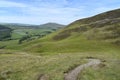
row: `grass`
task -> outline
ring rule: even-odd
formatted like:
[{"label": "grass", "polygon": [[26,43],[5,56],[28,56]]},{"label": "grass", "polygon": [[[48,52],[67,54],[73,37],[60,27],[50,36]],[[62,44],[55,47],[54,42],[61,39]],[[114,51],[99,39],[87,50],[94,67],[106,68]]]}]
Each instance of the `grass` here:
[{"label": "grass", "polygon": [[[44,74],[48,76],[49,78],[49,80],[63,80],[64,76],[64,72],[65,72],[71,67],[74,65],[79,64],[81,64],[85,62],[85,60],[83,60],[82,56],[80,56],[84,54],[75,53],[77,54],[70,54],[72,53],[66,54],[62,54],[62,55],[60,54],[52,56],[42,56],[32,55],[25,53],[18,53],[16,54],[12,53],[10,54],[0,54],[0,66],[1,64],[0,70],[1,76],[0,74],[1,79],[0,80],[8,79],[13,80],[37,80],[38,77],[42,74]],[[3,78],[5,79],[2,79]]]},{"label": "grass", "polygon": [[107,61],[103,64],[107,65],[104,67],[100,67],[96,69],[94,68],[89,68],[83,71],[81,78],[80,75],[78,79],[79,80],[120,80],[120,73],[119,75],[120,71],[120,68],[119,70],[120,64],[119,60],[120,62],[120,54],[119,57],[109,58],[105,58],[106,60]]},{"label": "grass", "polygon": [[19,52],[8,50],[9,51],[0,50],[0,66],[1,64],[0,71],[0,80],[4,80],[8,79],[13,80],[36,80],[40,77],[38,76],[44,75],[48,77],[45,77],[49,80],[64,80],[64,74],[70,70],[75,68],[77,64],[78,65],[83,64],[87,62],[86,59],[88,57],[92,57],[97,58],[101,60],[105,60],[104,64],[106,65],[105,67],[95,68],[89,68],[84,71],[83,70],[82,77],[79,78],[83,80],[118,80],[120,79],[119,74],[119,66],[120,68],[119,62],[120,54],[116,53],[117,52],[111,53],[107,52],[109,53],[103,52],[104,53],[99,52],[89,53],[91,52],[77,53],[60,53],[52,55],[46,55],[40,56],[39,54],[37,55],[33,53]]},{"label": "grass", "polygon": [[[41,75],[45,75],[47,79],[52,80],[63,80],[65,72],[67,72],[72,69],[75,68],[76,65],[78,65],[86,63],[86,57],[94,57],[102,60],[106,60],[105,64],[106,66],[102,68],[98,68],[97,70],[90,68],[84,71],[83,72],[82,77],[79,78],[85,80],[110,80],[119,80],[119,69],[120,65],[119,64],[115,62],[110,62],[116,59],[118,63],[120,56],[119,52],[120,54],[119,46],[102,41],[94,40],[90,40],[86,39],[83,35],[75,33],[72,33],[71,37],[68,38],[60,41],[56,41],[52,39],[52,35],[53,36],[56,34],[54,33],[43,38],[34,40],[34,41],[27,42],[21,45],[16,44],[17,40],[5,43],[8,45],[7,49],[12,49],[13,51],[6,50],[0,51],[0,66],[1,64],[0,71],[0,76],[1,80],[7,80],[5,79],[16,80],[37,80]],[[19,51],[25,51],[27,52],[18,52]],[[99,79],[99,76],[103,76],[101,77]],[[18,50],[17,53],[16,50],[17,50]]]},{"label": "grass", "polygon": [[84,70],[83,70],[82,74],[79,75],[78,80],[119,80],[120,78],[120,73],[119,75],[120,71],[120,68],[119,70],[120,64],[119,60],[120,62],[120,51],[119,50],[111,49],[111,52],[110,50],[106,52],[105,51],[101,53],[101,51],[99,54],[99,52],[92,54],[94,53],[88,54],[84,54],[87,56],[95,57],[96,58],[102,60],[100,61],[104,61],[106,62],[102,62],[102,64],[96,67],[91,67]]},{"label": "grass", "polygon": [[[42,38],[20,44],[18,44],[18,40],[5,41],[1,42],[0,41],[0,46],[6,45],[5,50],[4,49],[0,51],[0,80],[37,80],[40,76],[44,75],[48,80],[63,80],[64,78],[64,74],[78,65],[86,63],[86,58],[91,57],[97,58],[103,61],[105,60],[104,64],[105,66],[103,67],[89,68],[84,71],[83,71],[82,75],[77,78],[80,80],[120,80],[120,74],[119,76],[120,68],[119,70],[120,64],[119,62],[120,58],[120,46],[118,45],[119,41],[120,34],[119,31],[119,19],[115,18],[118,16],[119,18],[119,14],[112,16],[114,19],[111,20],[108,22],[102,23],[107,17],[111,17],[111,11],[110,15],[102,14],[103,15],[98,15],[93,17],[76,21],[76,22],[69,25],[65,28],[52,34],[46,36]],[[36,30],[22,30],[24,29],[13,32],[13,38],[18,37],[20,37],[20,35],[25,35],[26,31],[30,34],[38,33],[42,31]],[[118,40],[117,45],[113,44],[112,41],[115,42],[113,41]],[[54,36],[57,36],[57,34],[60,39],[54,39]],[[85,30],[84,26],[86,27],[87,25],[87,30]],[[117,22],[118,23],[114,23],[115,21],[113,20],[117,20]],[[58,35],[63,34],[60,36]],[[97,22],[92,22],[95,21]],[[70,35],[65,35],[68,34]]]},{"label": "grass", "polygon": [[48,29],[36,29],[32,28],[34,29],[17,29],[12,32],[12,39],[18,39],[22,37],[23,36],[28,35],[25,33],[29,33],[27,34],[31,35],[43,34],[47,34],[44,32],[48,31],[53,32],[52,30]]},{"label": "grass", "polygon": [[[21,45],[19,44],[18,43],[19,39],[24,36],[27,35],[33,35],[33,36],[32,37],[36,37],[34,35],[35,35],[39,34],[42,35],[46,35],[47,34],[46,31],[51,31],[52,33],[52,30],[48,29],[22,29],[24,28],[20,29],[13,30],[12,35],[12,37],[11,37],[13,40],[0,41],[0,47],[3,46],[5,46],[5,49],[9,49],[20,50],[25,47],[23,44],[23,47],[21,43]],[[28,34],[25,33],[28,32]],[[29,43],[28,41],[27,44]],[[37,38],[35,38],[35,39],[36,39]],[[25,43],[26,45],[26,42]]]},{"label": "grass", "polygon": [[0,46],[5,46],[5,49],[9,49],[16,48],[14,50],[18,48],[15,46],[18,46],[18,40],[10,40],[8,41],[0,41]]},{"label": "grass", "polygon": [[[49,35],[41,39],[29,42],[22,45],[20,46],[24,46],[26,47],[21,50],[26,51],[30,54],[41,55],[42,57],[46,57],[47,56],[46,60],[50,61],[53,57],[54,58],[59,60],[55,60],[55,62],[51,64],[48,61],[48,64],[44,65],[43,65],[44,63],[37,65],[35,66],[39,66],[39,72],[37,68],[37,67],[34,66],[33,68],[36,68],[37,70],[33,72],[29,72],[30,74],[25,76],[29,76],[31,73],[35,73],[34,76],[35,74],[34,78],[31,78],[31,80],[36,80],[36,74],[38,78],[39,73],[40,74],[44,74],[48,76],[46,77],[50,79],[48,80],[63,80],[64,76],[64,72],[68,72],[69,70],[74,68],[76,65],[83,64],[85,63],[84,59],[86,58],[84,57],[94,57],[103,60],[107,61],[103,64],[107,65],[104,67],[97,68],[95,71],[94,68],[89,68],[82,73],[82,77],[79,77],[79,79],[86,80],[119,80],[120,78],[119,71],[120,73],[119,68],[120,66],[118,62],[119,62],[120,56],[120,47],[116,45],[110,43],[103,40],[89,40],[84,37],[84,33],[82,36],[82,34],[72,33],[70,37],[66,39],[58,41],[53,40],[52,38],[57,32],[56,33]],[[71,56],[72,58],[67,59],[65,58],[66,54],[67,56]],[[75,62],[77,61],[73,62],[77,59],[80,60],[81,58],[81,61]],[[40,62],[46,62],[44,60]],[[60,57],[58,58],[58,56],[62,56]],[[68,63],[70,62],[68,61],[72,61],[72,62]],[[68,66],[67,66],[68,64],[70,65]],[[73,58],[74,56],[74,60]],[[30,65],[29,63],[28,65]],[[41,65],[41,69],[40,67]],[[66,65],[67,67],[66,69]],[[30,71],[32,71],[31,69]],[[31,52],[33,53],[30,53]]]},{"label": "grass", "polygon": [[[55,54],[60,53],[69,53],[84,52],[112,52],[116,51],[116,52],[118,51],[119,53],[119,46],[112,44],[102,41],[94,40],[87,40],[84,36],[76,34],[75,32],[73,35],[74,36],[72,36],[67,39],[66,39],[59,41],[55,41],[51,39],[51,40],[48,41],[47,39],[49,38],[50,39],[48,36],[48,38],[44,38],[39,40],[36,40],[36,41],[24,44],[24,46],[26,46],[23,50],[30,52],[34,52],[44,55],[54,54],[55,52]],[[30,46],[27,46],[28,45]]]}]

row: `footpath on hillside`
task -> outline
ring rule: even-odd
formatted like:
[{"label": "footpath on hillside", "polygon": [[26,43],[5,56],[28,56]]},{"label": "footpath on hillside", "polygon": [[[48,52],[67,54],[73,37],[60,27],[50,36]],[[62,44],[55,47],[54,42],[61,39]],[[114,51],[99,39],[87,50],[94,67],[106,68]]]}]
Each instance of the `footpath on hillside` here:
[{"label": "footpath on hillside", "polygon": [[64,80],[77,80],[78,76],[82,71],[83,70],[89,67],[93,66],[97,66],[102,63],[101,62],[99,59],[89,59],[89,62],[85,64],[79,66],[72,70],[66,74],[65,73],[65,77]]}]

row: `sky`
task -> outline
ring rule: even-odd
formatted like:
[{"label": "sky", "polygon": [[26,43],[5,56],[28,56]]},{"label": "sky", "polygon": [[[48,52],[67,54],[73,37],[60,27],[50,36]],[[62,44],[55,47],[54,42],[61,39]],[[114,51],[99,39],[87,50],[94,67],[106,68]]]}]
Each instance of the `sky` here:
[{"label": "sky", "polygon": [[92,16],[103,12],[111,10],[120,8],[120,0],[0,0],[0,22],[3,23],[16,23],[33,24],[42,24],[50,22],[53,22],[63,24],[68,24],[76,20],[83,18]]}]

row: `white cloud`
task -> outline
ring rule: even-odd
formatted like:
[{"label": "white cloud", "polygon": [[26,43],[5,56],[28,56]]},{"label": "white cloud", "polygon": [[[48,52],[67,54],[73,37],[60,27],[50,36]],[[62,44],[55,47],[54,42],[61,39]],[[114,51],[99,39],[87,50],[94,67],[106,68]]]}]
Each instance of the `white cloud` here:
[{"label": "white cloud", "polygon": [[[7,8],[13,7],[11,8],[17,7],[20,13],[21,11],[21,14],[24,14],[20,16],[10,15],[8,16],[7,14],[10,13],[6,11],[6,14],[7,15],[2,16],[1,14],[0,18],[0,22],[5,21],[5,22],[9,22],[14,23],[12,22],[19,23],[29,23],[38,24],[48,22],[56,22],[66,24],[71,22],[76,19],[78,19],[84,17],[79,15],[82,11],[83,12],[84,7],[82,6],[76,7],[78,8],[72,7],[65,7],[63,6],[68,4],[68,1],[66,0],[53,0],[55,1],[51,0],[50,1],[44,0],[35,0],[33,1],[38,2],[36,3],[40,5],[38,7],[38,5],[36,6],[35,4],[33,5],[15,2],[7,1],[0,1],[0,7],[9,7]],[[54,4],[55,3],[57,4]],[[76,15],[78,16],[75,16]]]},{"label": "white cloud", "polygon": [[[90,4],[93,2],[87,2],[86,4],[80,3],[76,0],[78,2],[74,2],[75,3],[71,4],[72,2],[71,2],[68,0],[30,0],[31,1],[29,4],[29,2],[25,4],[26,3],[12,2],[14,1],[4,0],[0,0],[0,8],[2,9],[2,7],[6,7],[8,10],[0,10],[0,13],[3,15],[0,15],[0,23],[1,21],[8,22],[14,23],[12,22],[19,23],[28,23],[39,24],[49,22],[55,22],[62,23],[66,24],[78,19],[85,17],[86,17],[97,14],[101,12],[103,12],[109,10],[114,9],[112,6],[112,8],[108,6],[103,6],[103,4],[101,3],[95,3],[96,5]],[[20,15],[16,14],[19,13]],[[14,9],[15,11],[15,12],[13,11]],[[29,1],[29,0],[25,0],[28,1]],[[94,0],[96,1],[98,0]],[[102,4],[102,8],[101,6]],[[16,8],[17,6],[17,10]]]},{"label": "white cloud", "polygon": [[40,3],[41,6],[43,3],[43,6],[46,6],[44,4],[50,5],[52,4],[52,7],[54,5],[58,6],[57,5],[61,6],[59,5],[65,5],[69,3],[69,1],[67,0],[33,0],[33,2],[37,4]]},{"label": "white cloud", "polygon": [[23,7],[22,12],[25,13],[33,15],[62,15],[66,14],[66,17],[68,13],[68,15],[79,14],[79,12],[82,12],[83,8],[68,8],[70,7],[62,8],[56,8],[42,7],[26,7],[28,8],[24,8]]},{"label": "white cloud", "polygon": [[72,17],[72,15],[67,14],[69,15],[64,16],[66,15],[62,15],[48,16],[50,15],[46,16],[37,16],[33,15],[29,16],[0,16],[0,22],[16,23],[21,23],[34,24],[40,24],[50,22],[55,22],[63,24],[67,24],[72,22],[73,21],[80,18],[83,18],[79,16],[79,18],[77,17]]},{"label": "white cloud", "polygon": [[0,0],[0,7],[26,7],[26,5],[22,3],[19,3],[10,1]]}]

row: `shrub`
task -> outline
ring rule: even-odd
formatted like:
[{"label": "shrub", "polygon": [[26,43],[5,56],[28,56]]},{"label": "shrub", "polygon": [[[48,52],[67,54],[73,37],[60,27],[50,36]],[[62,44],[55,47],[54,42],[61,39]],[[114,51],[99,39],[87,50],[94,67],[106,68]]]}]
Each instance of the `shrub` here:
[{"label": "shrub", "polygon": [[29,35],[26,36],[24,36],[19,40],[19,44],[20,44],[24,41],[29,39],[30,38],[32,37]]}]

